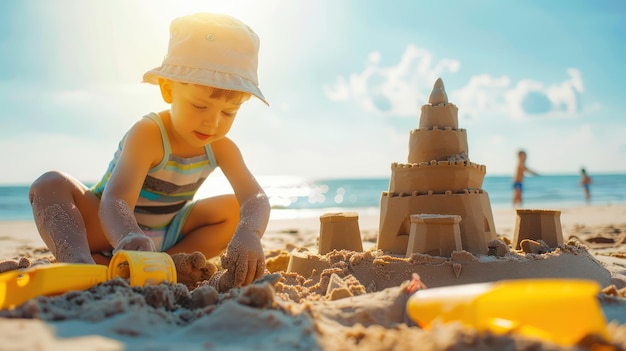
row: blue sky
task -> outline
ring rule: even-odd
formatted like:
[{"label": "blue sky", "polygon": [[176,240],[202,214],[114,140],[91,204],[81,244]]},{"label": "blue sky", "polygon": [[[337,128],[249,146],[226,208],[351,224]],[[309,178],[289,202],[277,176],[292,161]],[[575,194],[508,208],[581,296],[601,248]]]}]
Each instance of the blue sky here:
[{"label": "blue sky", "polygon": [[442,77],[451,102],[459,106],[459,127],[467,129],[470,161],[486,165],[488,175],[512,174],[519,147],[528,150],[528,166],[542,174],[574,174],[584,165],[591,174],[626,172],[626,121],[624,108],[626,68],[626,3],[622,1],[485,1],[251,0],[247,1],[57,0],[53,1],[15,0],[0,2],[0,163],[4,165],[0,183],[29,183],[48,169],[61,169],[87,182],[100,178],[126,129],[144,114],[168,108],[161,100],[157,87],[139,83],[144,72],[159,65],[166,51],[169,21],[176,16],[198,11],[229,13],[249,24],[261,38],[259,83],[271,107],[253,99],[241,109],[230,135],[239,145],[251,170],[259,176],[280,175],[310,178],[329,177],[388,177],[391,162],[407,162],[409,132],[418,127],[419,113],[437,77]]}]

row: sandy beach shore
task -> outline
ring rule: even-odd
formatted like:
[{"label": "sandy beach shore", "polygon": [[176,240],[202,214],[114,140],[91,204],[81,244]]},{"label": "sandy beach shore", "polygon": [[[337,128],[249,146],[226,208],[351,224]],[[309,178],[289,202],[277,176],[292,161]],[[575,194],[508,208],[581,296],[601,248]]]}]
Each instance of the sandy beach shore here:
[{"label": "sandy beach shore", "polygon": [[[593,349],[602,344],[613,349],[626,349],[626,303],[620,286],[604,287],[598,299],[607,322],[608,339],[600,343],[589,337],[572,348],[517,333],[499,335],[480,333],[456,323],[435,326],[428,330],[417,327],[406,317],[407,283],[369,293],[354,277],[343,276],[343,287],[351,293],[345,298],[329,298],[329,280],[335,279],[330,273],[316,281],[307,281],[305,277],[285,273],[269,275],[266,282],[220,294],[202,286],[190,292],[184,285],[132,288],[119,279],[87,290],[54,297],[42,297],[31,300],[12,311],[0,311],[0,350],[250,350],[255,349],[290,350],[527,350]],[[626,275],[626,205],[590,206],[561,209],[561,222],[565,239],[576,238],[607,271],[616,276]],[[319,218],[272,219],[262,241],[269,259],[296,248],[316,249],[320,226]],[[33,223],[28,221],[0,221],[0,259],[23,257],[38,258],[49,257]],[[512,239],[515,222],[515,209],[493,209],[497,234]],[[359,223],[365,251],[375,247],[379,216],[359,216]]]}]

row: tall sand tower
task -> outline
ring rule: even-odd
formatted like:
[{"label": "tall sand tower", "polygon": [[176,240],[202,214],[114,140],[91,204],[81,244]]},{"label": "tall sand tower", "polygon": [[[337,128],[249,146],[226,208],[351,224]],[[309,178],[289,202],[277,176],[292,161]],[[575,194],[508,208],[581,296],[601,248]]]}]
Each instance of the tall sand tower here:
[{"label": "tall sand tower", "polygon": [[452,215],[460,216],[459,226],[462,249],[475,254],[486,254],[488,251],[487,242],[496,239],[496,234],[490,202],[488,194],[481,188],[486,172],[486,166],[470,162],[468,154],[467,134],[465,129],[458,128],[458,107],[449,102],[442,80],[438,78],[429,97],[429,103],[422,106],[419,127],[410,132],[408,163],[394,163],[390,166],[392,172],[388,191],[381,195],[381,210],[377,246],[380,250],[394,254],[406,254],[411,226],[411,216],[417,214]]}]

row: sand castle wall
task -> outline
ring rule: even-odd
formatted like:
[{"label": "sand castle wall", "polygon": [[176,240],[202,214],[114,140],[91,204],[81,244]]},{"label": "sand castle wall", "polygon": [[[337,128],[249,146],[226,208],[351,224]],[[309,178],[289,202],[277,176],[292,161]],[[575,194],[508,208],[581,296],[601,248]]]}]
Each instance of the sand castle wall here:
[{"label": "sand castle wall", "polygon": [[377,245],[378,249],[391,253],[404,255],[407,249],[410,231],[411,215],[416,214],[446,214],[457,215],[462,218],[459,224],[462,249],[475,254],[488,254],[487,242],[497,239],[490,201],[487,193],[481,190],[465,190],[460,193],[447,192],[443,194],[438,194],[431,192],[425,194],[417,192],[411,193],[383,193],[381,197],[381,212]]},{"label": "sand castle wall", "polygon": [[468,149],[467,133],[465,129],[454,129],[450,127],[440,127],[436,126],[429,129],[415,129],[411,131],[409,142],[409,149],[408,162],[413,163],[430,162],[431,160],[444,161],[461,154],[468,155]]},{"label": "sand castle wall", "polygon": [[521,242],[526,239],[536,241],[540,240],[546,243],[550,247],[556,247],[563,244],[563,240],[562,229],[560,219],[560,210],[536,209],[516,209],[516,221],[512,246],[515,249],[520,249]]},{"label": "sand castle wall", "polygon": [[355,212],[340,212],[338,213],[327,213],[320,216],[320,227],[319,254],[326,254],[334,250],[340,250],[344,249],[359,252],[363,252],[362,241],[360,235],[360,231],[358,223],[358,214]]},{"label": "sand castle wall", "polygon": [[406,257],[412,257],[415,253],[446,257],[451,257],[454,251],[462,251],[459,223],[462,218],[456,215],[415,214],[410,217],[411,224]]},{"label": "sand castle wall", "polygon": [[435,83],[435,88],[429,98],[429,102],[434,104],[429,104],[421,106],[421,114],[419,124],[419,129],[429,129],[435,126],[442,128],[446,128],[447,127],[456,129],[458,126],[458,107],[452,103],[448,102],[448,99],[442,84],[439,90],[437,87],[437,83]]},{"label": "sand castle wall", "polygon": [[427,162],[408,164],[393,163],[391,167],[392,171],[389,188],[389,193],[412,193],[418,189],[424,192],[431,191],[438,193],[444,193],[447,191],[458,192],[464,189],[481,189],[486,172],[485,166],[467,161],[432,161]]}]

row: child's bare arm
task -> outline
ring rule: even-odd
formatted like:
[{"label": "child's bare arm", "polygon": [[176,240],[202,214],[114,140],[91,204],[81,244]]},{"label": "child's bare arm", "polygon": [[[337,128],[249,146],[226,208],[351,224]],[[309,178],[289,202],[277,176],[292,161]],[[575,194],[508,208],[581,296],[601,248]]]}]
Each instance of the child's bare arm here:
[{"label": "child's bare arm", "polygon": [[265,261],[264,254],[260,239],[264,233],[269,220],[270,207],[268,198],[245,164],[238,148],[230,139],[224,138],[213,144],[217,162],[232,186],[240,206],[240,220],[233,238],[228,246],[225,257],[222,263],[230,272],[234,272],[234,286],[246,285],[263,275],[265,267]]},{"label": "child's bare arm", "polygon": [[535,176],[536,176],[540,175],[536,172],[526,167],[524,169],[525,172]]},{"label": "child's bare arm", "polygon": [[155,251],[152,241],[143,234],[136,221],[133,210],[136,203],[146,175],[149,169],[158,157],[158,151],[162,149],[160,136],[157,125],[150,121],[143,120],[135,124],[128,133],[124,141],[122,152],[117,165],[110,178],[103,194],[99,210],[101,225],[108,240],[115,249],[122,249],[146,251]]}]

